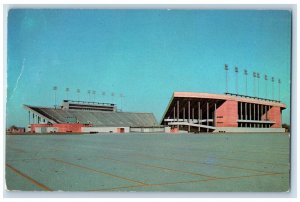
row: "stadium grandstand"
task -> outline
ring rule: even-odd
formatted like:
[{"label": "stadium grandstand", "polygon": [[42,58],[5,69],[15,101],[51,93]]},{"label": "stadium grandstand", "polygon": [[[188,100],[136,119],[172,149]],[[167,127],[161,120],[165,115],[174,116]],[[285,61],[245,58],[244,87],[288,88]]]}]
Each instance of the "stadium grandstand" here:
[{"label": "stadium grandstand", "polygon": [[107,132],[117,132],[121,133],[126,132],[165,132],[165,128],[158,125],[157,121],[152,113],[128,112],[118,112],[116,105],[108,103],[101,103],[64,100],[61,106],[52,108],[50,107],[41,107],[26,105],[23,107],[28,111],[29,127],[28,131],[35,133],[71,132],[78,132],[76,133],[84,132],[88,133]]},{"label": "stadium grandstand", "polygon": [[198,93],[192,92],[174,92],[172,97],[160,123],[161,125],[170,126],[172,131],[201,132],[285,132],[285,130],[281,124],[282,112],[287,106],[279,101],[229,93],[221,94]]}]

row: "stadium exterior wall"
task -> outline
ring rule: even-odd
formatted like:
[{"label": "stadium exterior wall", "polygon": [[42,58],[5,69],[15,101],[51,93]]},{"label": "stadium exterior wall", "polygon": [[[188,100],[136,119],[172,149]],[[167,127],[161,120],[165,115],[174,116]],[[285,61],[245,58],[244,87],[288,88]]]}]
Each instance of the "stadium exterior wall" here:
[{"label": "stadium exterior wall", "polygon": [[277,132],[286,132],[285,129],[286,128],[246,128],[230,127],[218,127],[212,132],[224,132],[237,133],[241,133],[245,132],[254,133],[268,132],[272,133]]},{"label": "stadium exterior wall", "polygon": [[75,123],[70,123],[64,124],[65,123],[61,124],[31,124],[30,131],[30,132],[35,133],[56,133],[54,132],[63,133],[81,133],[82,131],[82,127],[86,125],[85,124]]},{"label": "stadium exterior wall", "polygon": [[128,133],[129,131],[129,127],[82,127],[82,132],[85,133]]},{"label": "stadium exterior wall", "polygon": [[237,119],[238,121],[237,105],[237,101],[227,100],[218,108],[216,110],[216,126],[219,127],[236,127],[238,126]]}]

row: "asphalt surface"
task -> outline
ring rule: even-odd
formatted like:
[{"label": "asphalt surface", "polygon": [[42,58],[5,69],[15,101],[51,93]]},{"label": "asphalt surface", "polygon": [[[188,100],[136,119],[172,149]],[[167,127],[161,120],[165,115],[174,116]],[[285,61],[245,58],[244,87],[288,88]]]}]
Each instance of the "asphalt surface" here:
[{"label": "asphalt surface", "polygon": [[8,190],[35,191],[90,191],[109,192],[122,191],[187,192],[285,192],[289,190],[289,173],[290,169],[289,156],[289,134],[283,133],[277,134],[177,134],[133,134],[58,135],[6,135],[6,185]]}]

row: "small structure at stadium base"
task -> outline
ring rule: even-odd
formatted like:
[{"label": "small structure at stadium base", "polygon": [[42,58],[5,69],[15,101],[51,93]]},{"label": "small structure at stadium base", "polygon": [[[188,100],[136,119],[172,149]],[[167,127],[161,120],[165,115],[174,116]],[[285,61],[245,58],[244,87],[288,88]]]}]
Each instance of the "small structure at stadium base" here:
[{"label": "small structure at stadium base", "polygon": [[29,123],[28,132],[37,133],[100,133],[104,132],[115,133],[138,132],[170,132],[169,127],[165,127],[158,125],[157,121],[152,113],[128,112],[118,112],[116,105],[109,103],[86,102],[78,101],[64,100],[61,106],[52,108],[50,107],[40,107],[24,105],[24,109],[28,110]]},{"label": "small structure at stadium base", "polygon": [[171,127],[171,131],[176,132],[180,131],[187,132],[285,132],[285,128],[282,128],[281,113],[286,107],[286,105],[278,101],[259,98],[228,93],[222,94],[196,93],[192,92],[174,92],[172,97],[160,123],[163,125]]},{"label": "small structure at stadium base", "polygon": [[25,128],[23,127],[18,127],[14,125],[12,126],[7,129],[7,133],[10,134],[20,134],[25,133]]}]

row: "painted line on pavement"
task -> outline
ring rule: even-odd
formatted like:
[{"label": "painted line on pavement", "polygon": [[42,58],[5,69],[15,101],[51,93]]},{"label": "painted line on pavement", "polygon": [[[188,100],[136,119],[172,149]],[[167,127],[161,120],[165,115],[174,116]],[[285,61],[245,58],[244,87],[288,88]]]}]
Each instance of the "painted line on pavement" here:
[{"label": "painted line on pavement", "polygon": [[13,171],[20,176],[26,179],[32,183],[33,184],[43,189],[44,190],[49,191],[53,191],[53,190],[41,183],[35,180],[29,176],[23,173],[12,166],[8,164],[6,164],[6,167],[10,168]]},{"label": "painted line on pavement", "polygon": [[75,167],[90,171],[103,174],[104,175],[105,175],[119,179],[120,179],[132,182],[137,183],[141,185],[147,185],[146,183],[132,179],[127,178],[122,176],[115,175],[104,171],[98,170],[100,169],[95,169],[80,165],[68,162],[58,159],[54,158],[50,158],[50,160],[58,162]]},{"label": "painted line on pavement", "polygon": [[[187,181],[171,182],[156,184],[139,185],[127,186],[122,186],[113,188],[101,189],[87,190],[90,191],[122,191],[122,190],[122,189],[131,188],[151,187],[155,187],[171,185],[183,184],[196,183],[200,182],[217,181],[225,180],[238,179],[247,178],[265,176],[269,176],[282,175],[285,173],[274,173],[270,174],[264,174],[252,175],[242,176],[230,177],[218,178],[212,179],[214,178],[208,179],[197,180]],[[126,191],[127,190],[123,190],[124,191]]]}]

